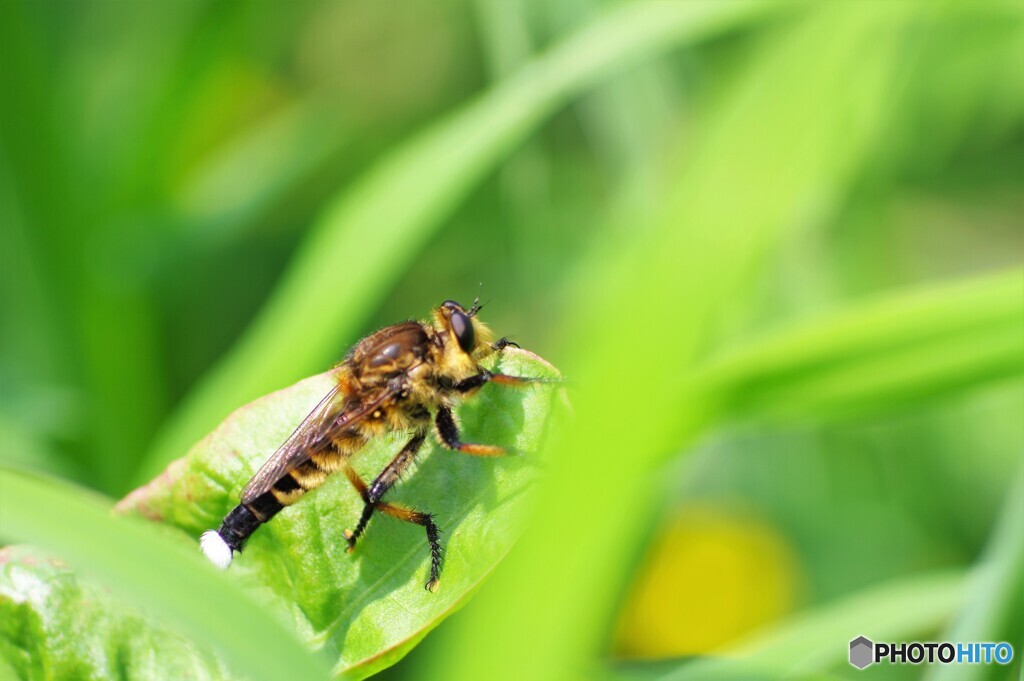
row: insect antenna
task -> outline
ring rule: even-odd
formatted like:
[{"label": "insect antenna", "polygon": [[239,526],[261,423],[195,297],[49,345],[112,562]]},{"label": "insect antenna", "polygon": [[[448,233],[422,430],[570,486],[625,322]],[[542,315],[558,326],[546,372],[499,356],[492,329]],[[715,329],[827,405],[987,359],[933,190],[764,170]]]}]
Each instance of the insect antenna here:
[{"label": "insect antenna", "polygon": [[472,317],[476,315],[480,310],[485,305],[491,301],[484,303],[480,303],[480,293],[482,290],[483,283],[479,281],[478,289],[478,293],[473,302],[472,306],[468,312],[468,316]]},{"label": "insect antenna", "polygon": [[489,304],[490,300],[480,304],[480,300],[479,296],[474,299],[472,307],[467,311],[468,317],[474,317],[485,305]]}]

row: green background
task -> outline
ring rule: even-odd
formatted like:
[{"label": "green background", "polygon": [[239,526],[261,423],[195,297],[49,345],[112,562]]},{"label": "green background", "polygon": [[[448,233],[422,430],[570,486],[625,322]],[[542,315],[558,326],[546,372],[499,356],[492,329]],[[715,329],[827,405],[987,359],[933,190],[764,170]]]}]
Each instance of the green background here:
[{"label": "green background", "polygon": [[[485,300],[484,320],[563,370],[574,412],[547,444],[545,478],[523,540],[471,604],[390,671],[389,678],[737,677],[1018,678],[1024,642],[1024,219],[1024,7],[1020,2],[624,3],[476,0],[472,2],[0,2],[0,462],[41,472],[60,497],[58,477],[116,500],[157,474],[241,404],[331,366],[360,335],[397,320],[422,317],[444,299]],[[851,669],[844,645],[860,633],[877,640],[1009,640],[1018,650],[1013,667]],[[0,495],[38,514],[58,513],[5,478]],[[711,661],[723,649],[738,654],[758,671]],[[2,525],[5,540],[25,541],[24,530]],[[245,656],[246,642],[214,642]],[[37,542],[60,552],[57,534]]]}]

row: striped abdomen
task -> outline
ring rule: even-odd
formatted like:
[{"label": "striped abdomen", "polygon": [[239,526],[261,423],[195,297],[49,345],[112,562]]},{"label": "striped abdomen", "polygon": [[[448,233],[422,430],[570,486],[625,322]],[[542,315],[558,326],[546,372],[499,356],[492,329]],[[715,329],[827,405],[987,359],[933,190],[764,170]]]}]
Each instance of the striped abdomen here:
[{"label": "striped abdomen", "polygon": [[322,485],[328,476],[340,468],[346,459],[361,448],[368,438],[358,432],[349,429],[318,451],[311,452],[309,457],[285,472],[266,491],[255,490],[244,498],[224,519],[217,533],[232,552],[241,552],[246,541],[259,526],[268,521],[286,506],[293,504],[306,493]]}]

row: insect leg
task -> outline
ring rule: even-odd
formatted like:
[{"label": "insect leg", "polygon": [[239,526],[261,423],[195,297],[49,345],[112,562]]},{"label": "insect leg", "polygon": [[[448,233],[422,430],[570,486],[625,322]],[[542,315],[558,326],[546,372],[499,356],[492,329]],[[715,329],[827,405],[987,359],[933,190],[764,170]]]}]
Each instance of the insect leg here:
[{"label": "insect leg", "polygon": [[523,386],[532,384],[546,382],[546,380],[534,378],[514,376],[482,370],[480,374],[476,374],[454,384],[453,388],[458,392],[464,393],[473,391],[488,382],[513,386]]},{"label": "insect leg", "polygon": [[431,560],[429,579],[425,584],[425,588],[430,591],[435,591],[438,583],[439,577],[443,564],[443,552],[439,542],[439,531],[434,521],[432,514],[425,512],[386,502],[378,502],[377,507],[381,512],[398,519],[420,525],[424,527],[430,548]]},{"label": "insect leg", "polygon": [[366,483],[356,471],[352,467],[347,459],[342,459],[341,468],[349,481],[359,494],[365,503],[369,498],[369,489]]},{"label": "insect leg", "polygon": [[491,351],[499,352],[505,348],[510,346],[520,348],[519,344],[515,342],[510,340],[506,337],[502,337],[491,345]]},{"label": "insect leg", "polygon": [[[369,488],[363,479],[352,467],[346,458],[342,460],[341,468],[349,481],[360,495],[364,502],[364,509],[357,528],[358,532],[361,534],[373,511],[373,504],[370,503]],[[358,536],[354,531],[346,530],[344,534],[349,546],[347,551],[351,553],[354,549],[356,540]]]},{"label": "insect leg", "polygon": [[421,432],[416,434],[384,469],[368,488],[355,471],[347,463],[345,467],[346,475],[360,493],[364,501],[363,511],[355,530],[344,534],[349,546],[349,551],[353,550],[356,542],[364,531],[375,510],[381,506],[381,500],[384,495],[400,478],[402,474],[413,461],[425,438],[426,434]]},{"label": "insect leg", "polygon": [[469,443],[465,443],[460,440],[459,430],[453,414],[450,408],[446,406],[440,406],[435,421],[438,437],[442,445],[452,450],[475,456],[501,456],[506,454],[506,450],[499,446]]}]

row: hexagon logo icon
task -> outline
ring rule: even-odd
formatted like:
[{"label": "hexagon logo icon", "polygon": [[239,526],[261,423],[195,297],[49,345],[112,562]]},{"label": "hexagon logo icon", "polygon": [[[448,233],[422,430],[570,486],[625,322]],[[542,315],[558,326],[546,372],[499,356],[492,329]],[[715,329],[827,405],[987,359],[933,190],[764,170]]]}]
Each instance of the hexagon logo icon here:
[{"label": "hexagon logo icon", "polygon": [[862,635],[850,641],[849,648],[849,660],[850,664],[859,669],[863,669],[873,663],[873,642]]}]

